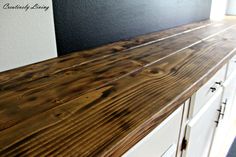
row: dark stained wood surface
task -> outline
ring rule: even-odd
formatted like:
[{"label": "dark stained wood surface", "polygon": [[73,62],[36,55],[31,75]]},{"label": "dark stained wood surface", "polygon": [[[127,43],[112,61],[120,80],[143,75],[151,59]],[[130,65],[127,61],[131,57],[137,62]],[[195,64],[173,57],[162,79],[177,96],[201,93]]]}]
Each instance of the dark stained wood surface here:
[{"label": "dark stained wood surface", "polygon": [[73,54],[9,71],[0,74],[0,156],[44,156],[48,155],[59,156],[120,156],[156,127],[207,81],[220,68],[236,53],[236,20],[233,18],[218,22],[207,21],[184,26],[161,32],[135,38],[128,41],[123,41],[94,49]]}]

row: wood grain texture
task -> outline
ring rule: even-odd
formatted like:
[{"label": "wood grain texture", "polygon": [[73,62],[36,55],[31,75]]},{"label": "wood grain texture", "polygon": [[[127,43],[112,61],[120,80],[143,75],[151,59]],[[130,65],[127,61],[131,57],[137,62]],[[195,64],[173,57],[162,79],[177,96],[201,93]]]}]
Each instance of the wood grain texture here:
[{"label": "wood grain texture", "polygon": [[236,20],[229,19],[217,23],[207,22],[198,23],[144,36],[128,41],[124,41],[112,44],[95,49],[73,54],[6,72],[0,74],[0,156],[45,156],[49,155],[56,156],[120,156],[151,131],[176,109],[208,80],[235,54],[236,42]]}]

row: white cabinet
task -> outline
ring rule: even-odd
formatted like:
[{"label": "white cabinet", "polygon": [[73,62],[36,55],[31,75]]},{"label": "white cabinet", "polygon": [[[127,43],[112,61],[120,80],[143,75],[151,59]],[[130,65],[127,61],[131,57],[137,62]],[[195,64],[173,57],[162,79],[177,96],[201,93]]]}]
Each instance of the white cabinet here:
[{"label": "white cabinet", "polygon": [[217,110],[219,109],[220,105],[222,90],[221,88],[204,106],[193,119],[191,119],[189,123],[187,125],[186,135],[185,139],[186,138],[188,142],[187,147],[184,153],[184,156],[189,157],[207,157],[210,149],[213,138],[214,133],[216,126],[216,122],[219,114]]},{"label": "white cabinet", "polygon": [[[231,115],[234,103],[234,99],[236,94],[236,73],[234,73],[231,77],[227,79],[227,80],[224,84],[224,90],[221,105],[222,115],[219,122],[220,122],[215,134],[214,141],[212,147],[210,156],[213,157],[227,156],[226,155],[228,150],[233,140],[234,139],[230,137],[228,141],[228,139],[229,138],[225,137],[229,135],[231,120]],[[232,73],[231,71],[230,69],[230,73]]]},{"label": "white cabinet", "polygon": [[155,129],[142,140],[126,153],[122,156],[125,157],[174,157],[176,154],[177,147],[179,135],[181,122],[183,111],[183,105],[178,109],[163,122]]},{"label": "white cabinet", "polygon": [[[234,105],[234,100],[236,93],[236,56],[231,59],[226,67],[226,65],[219,71],[201,88],[193,95],[192,100],[190,106],[189,121],[186,127],[186,133],[185,137],[187,141],[187,147],[184,152],[182,156],[191,157],[206,157],[204,156],[217,157],[226,156],[228,150],[233,139],[232,137],[230,141],[224,142],[229,130],[232,110]],[[215,86],[216,88],[215,92],[209,93],[207,90],[215,83],[217,79],[221,79],[221,85]],[[216,126],[215,120],[218,124]]]}]

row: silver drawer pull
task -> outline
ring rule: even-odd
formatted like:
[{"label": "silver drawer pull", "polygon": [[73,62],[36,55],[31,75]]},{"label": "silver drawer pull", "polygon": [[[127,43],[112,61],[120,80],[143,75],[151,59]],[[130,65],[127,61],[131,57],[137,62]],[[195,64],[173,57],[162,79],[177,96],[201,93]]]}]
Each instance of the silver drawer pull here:
[{"label": "silver drawer pull", "polygon": [[216,88],[214,87],[209,88],[211,89],[211,92],[215,92],[216,90]]},{"label": "silver drawer pull", "polygon": [[221,81],[217,82],[214,83],[221,86],[222,86],[223,82]]},{"label": "silver drawer pull", "polygon": [[215,120],[216,126],[217,128],[218,126],[219,125],[222,114],[222,106],[219,107],[221,108],[216,111],[219,112],[218,115],[216,122]]},{"label": "silver drawer pull", "polygon": [[222,102],[223,106],[222,117],[223,120],[225,113],[225,111],[227,106],[228,98],[227,100],[226,98],[224,102]]}]

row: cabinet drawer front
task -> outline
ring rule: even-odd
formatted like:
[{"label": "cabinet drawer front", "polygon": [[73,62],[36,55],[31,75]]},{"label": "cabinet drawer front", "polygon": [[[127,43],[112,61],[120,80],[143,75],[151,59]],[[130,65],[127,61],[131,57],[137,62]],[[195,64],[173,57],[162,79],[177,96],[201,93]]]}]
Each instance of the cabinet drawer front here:
[{"label": "cabinet drawer front", "polygon": [[234,72],[235,75],[236,71],[236,56],[235,56],[229,61],[228,66],[226,78],[228,79]]},{"label": "cabinet drawer front", "polygon": [[182,115],[183,111],[183,105],[178,109],[162,123],[155,129],[143,139],[127,152],[122,156],[125,157],[162,157],[160,156],[167,157],[174,157],[176,154],[178,140],[181,122]]},{"label": "cabinet drawer front", "polygon": [[189,115],[191,119],[194,115],[196,115],[199,110],[209,101],[211,97],[215,95],[215,94],[221,87],[220,83],[222,84],[225,79],[226,71],[226,65],[218,71],[207,83],[203,86],[193,95],[191,99],[190,111]]}]

